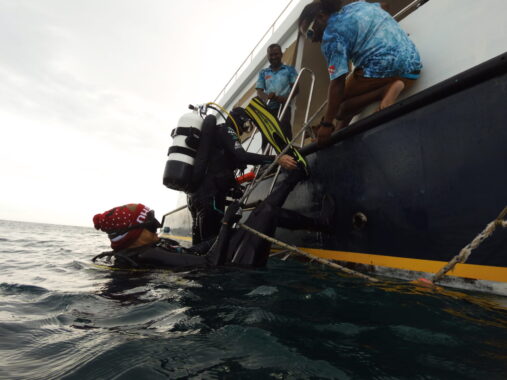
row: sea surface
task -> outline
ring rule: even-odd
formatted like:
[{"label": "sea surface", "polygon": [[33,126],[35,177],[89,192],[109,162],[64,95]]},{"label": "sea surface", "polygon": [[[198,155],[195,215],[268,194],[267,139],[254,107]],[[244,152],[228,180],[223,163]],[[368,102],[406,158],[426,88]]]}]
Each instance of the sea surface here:
[{"label": "sea surface", "polygon": [[0,378],[7,379],[368,379],[507,379],[507,298],[447,289],[434,290],[401,281],[387,280],[374,285],[338,273],[321,265],[273,258],[265,270],[218,269],[173,273],[167,271],[135,272],[115,271],[91,264],[92,257],[108,248],[106,235],[88,228],[5,221],[0,221]]}]

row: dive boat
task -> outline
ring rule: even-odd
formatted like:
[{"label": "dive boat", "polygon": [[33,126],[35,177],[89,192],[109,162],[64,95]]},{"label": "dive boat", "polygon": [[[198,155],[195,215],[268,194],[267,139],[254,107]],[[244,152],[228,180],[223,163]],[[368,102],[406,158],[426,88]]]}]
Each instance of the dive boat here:
[{"label": "dive boat", "polygon": [[[486,3],[470,0],[387,0],[390,13],[399,21],[419,50],[424,66],[417,84],[403,95],[395,105],[373,114],[373,106],[354,119],[350,126],[334,133],[331,146],[320,148],[305,134],[298,143],[310,166],[311,178],[296,187],[284,206],[306,214],[318,212],[323,194],[328,193],[335,199],[337,209],[333,234],[278,229],[276,238],[294,245],[314,255],[375,274],[400,279],[430,278],[479,234],[507,205],[507,26],[503,18],[507,10],[507,1],[490,0]],[[313,116],[314,120],[320,120],[322,106],[326,99],[329,80],[326,63],[318,45],[299,37],[297,23],[299,15],[308,1],[292,0],[214,101],[227,109],[246,105],[255,94],[255,84],[259,71],[268,65],[265,48],[272,43],[280,43],[284,52],[284,63],[293,65],[300,72],[299,93],[292,101],[292,122],[295,134]],[[471,254],[466,263],[458,264],[438,284],[507,296],[507,228],[500,227]],[[164,228],[174,240],[190,241],[191,219],[188,210],[183,206],[164,215]],[[252,205],[266,196],[279,178],[272,174],[255,188],[248,200]],[[244,146],[255,153],[260,150],[260,134],[254,134],[243,141]]]}]

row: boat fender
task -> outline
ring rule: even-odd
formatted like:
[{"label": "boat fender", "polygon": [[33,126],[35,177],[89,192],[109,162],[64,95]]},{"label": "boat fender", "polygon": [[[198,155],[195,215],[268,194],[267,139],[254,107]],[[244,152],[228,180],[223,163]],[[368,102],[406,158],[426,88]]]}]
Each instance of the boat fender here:
[{"label": "boat fender", "polygon": [[191,188],[194,163],[197,152],[203,122],[197,111],[198,110],[194,110],[181,116],[178,122],[178,127],[171,132],[171,136],[173,140],[173,144],[169,149],[163,177],[163,184],[170,189],[182,191],[188,191],[189,186]]}]

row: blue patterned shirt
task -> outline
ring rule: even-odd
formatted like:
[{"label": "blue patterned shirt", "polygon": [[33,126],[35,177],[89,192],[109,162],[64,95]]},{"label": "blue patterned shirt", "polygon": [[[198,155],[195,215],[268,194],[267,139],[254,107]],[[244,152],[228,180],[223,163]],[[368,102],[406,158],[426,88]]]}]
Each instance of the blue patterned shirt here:
[{"label": "blue patterned shirt", "polygon": [[[256,89],[262,89],[266,94],[273,93],[278,96],[288,96],[292,86],[295,82],[298,74],[294,67],[282,64],[279,70],[275,71],[270,67],[264,69],[260,71],[256,85]],[[277,109],[280,104],[272,100],[269,103],[269,109]]]},{"label": "blue patterned shirt", "polygon": [[381,78],[397,76],[404,76],[422,68],[419,54],[415,46],[398,24],[388,13],[381,9],[378,3],[373,4],[362,1],[358,1],[344,6],[339,12],[332,14],[328,20],[327,26],[324,32],[321,49],[328,62],[328,69],[331,81],[349,72],[348,62],[352,61],[355,67],[363,69],[365,77]]}]

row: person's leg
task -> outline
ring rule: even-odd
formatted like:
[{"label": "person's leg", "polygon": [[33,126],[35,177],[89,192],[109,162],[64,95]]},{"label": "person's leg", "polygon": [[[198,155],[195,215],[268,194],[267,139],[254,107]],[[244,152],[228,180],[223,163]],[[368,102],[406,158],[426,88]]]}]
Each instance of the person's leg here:
[{"label": "person's leg", "polygon": [[289,106],[286,111],[281,120],[280,121],[280,126],[282,130],[282,131],[289,141],[291,141],[293,136],[292,132],[291,117],[292,116],[291,107]]},{"label": "person's leg", "polygon": [[[258,206],[253,210],[247,219],[244,224],[266,235],[273,236],[278,223],[277,213],[289,194],[300,180],[305,178],[305,174],[301,170],[289,171],[287,178],[280,182],[276,189]],[[228,251],[227,260],[230,264],[243,266],[256,267],[265,266],[270,250],[271,244],[264,239],[243,229],[234,231],[230,240]]]},{"label": "person's leg", "polygon": [[[269,143],[264,134],[261,134],[262,139],[262,143],[261,145],[263,154],[267,154],[266,147],[267,147]],[[268,107],[268,111],[276,118],[278,117],[278,112],[279,108],[273,108],[273,109]]]},{"label": "person's leg", "polygon": [[[206,255],[206,259],[209,266],[214,266],[223,265],[226,261],[230,250],[227,248],[231,247],[231,235],[240,233],[244,230],[238,230],[232,231],[232,226],[237,220],[237,213],[240,208],[240,203],[237,201],[229,205],[222,220],[219,233],[217,237],[213,242]],[[200,250],[203,243],[198,247],[193,247],[190,249],[195,249]]]},{"label": "person's leg", "polygon": [[225,197],[221,197],[218,193],[217,195],[209,197],[199,202],[199,208],[197,212],[198,226],[199,226],[200,242],[203,242],[214,238],[218,235],[220,228],[222,217],[223,219],[225,204]]},{"label": "person's leg", "polygon": [[197,244],[201,243],[200,235],[200,231],[199,220],[197,217],[197,209],[193,198],[192,195],[188,194],[187,197],[187,206],[190,212],[192,219],[192,225],[191,229],[192,237],[192,244]]},{"label": "person's leg", "polygon": [[[250,232],[240,228],[233,231],[228,245],[226,261],[229,264],[248,267],[260,267],[265,266],[270,252],[271,243],[260,237]],[[276,213],[277,208],[275,208],[268,203],[263,202],[253,210],[244,224],[252,228],[269,236],[273,235],[276,229],[277,222]]]},{"label": "person's leg", "polygon": [[306,175],[304,171],[300,169],[294,170],[283,170],[281,175],[285,174],[286,176],[282,181],[278,181],[272,192],[266,198],[262,203],[267,203],[276,208],[281,208],[286,199],[290,193],[294,188],[296,184],[306,178]]},{"label": "person's leg", "polygon": [[336,130],[338,130],[347,126],[355,115],[359,113],[367,106],[372,103],[376,101],[380,101],[385,93],[389,88],[390,84],[388,84],[383,86],[361,94],[353,97],[345,98],[340,107],[337,117],[338,121]]},{"label": "person's leg", "polygon": [[345,90],[345,95],[337,117],[338,120],[337,129],[347,126],[352,118],[370,104],[376,101],[381,101],[377,111],[394,104],[401,92],[412,85],[415,81],[410,79],[398,77],[382,78],[365,78],[361,69],[356,69],[347,79]]},{"label": "person's leg", "polygon": [[400,94],[405,88],[406,86],[403,80],[396,80],[391,83],[384,93],[378,108],[379,111],[390,106],[395,103]]},{"label": "person's leg", "polygon": [[215,183],[215,177],[211,176],[207,176],[196,191],[188,195],[188,203],[193,219],[193,224],[192,228],[193,240],[192,242],[194,245],[199,243],[216,237],[220,228],[220,222],[223,216],[225,205],[225,193],[218,189]]},{"label": "person's leg", "polygon": [[163,248],[159,247],[148,247],[142,251],[135,257],[135,262],[139,264],[142,267],[146,266],[149,267],[168,267],[174,269],[179,269],[191,267],[202,267],[207,265],[207,261],[206,257],[187,253],[181,253]]}]

